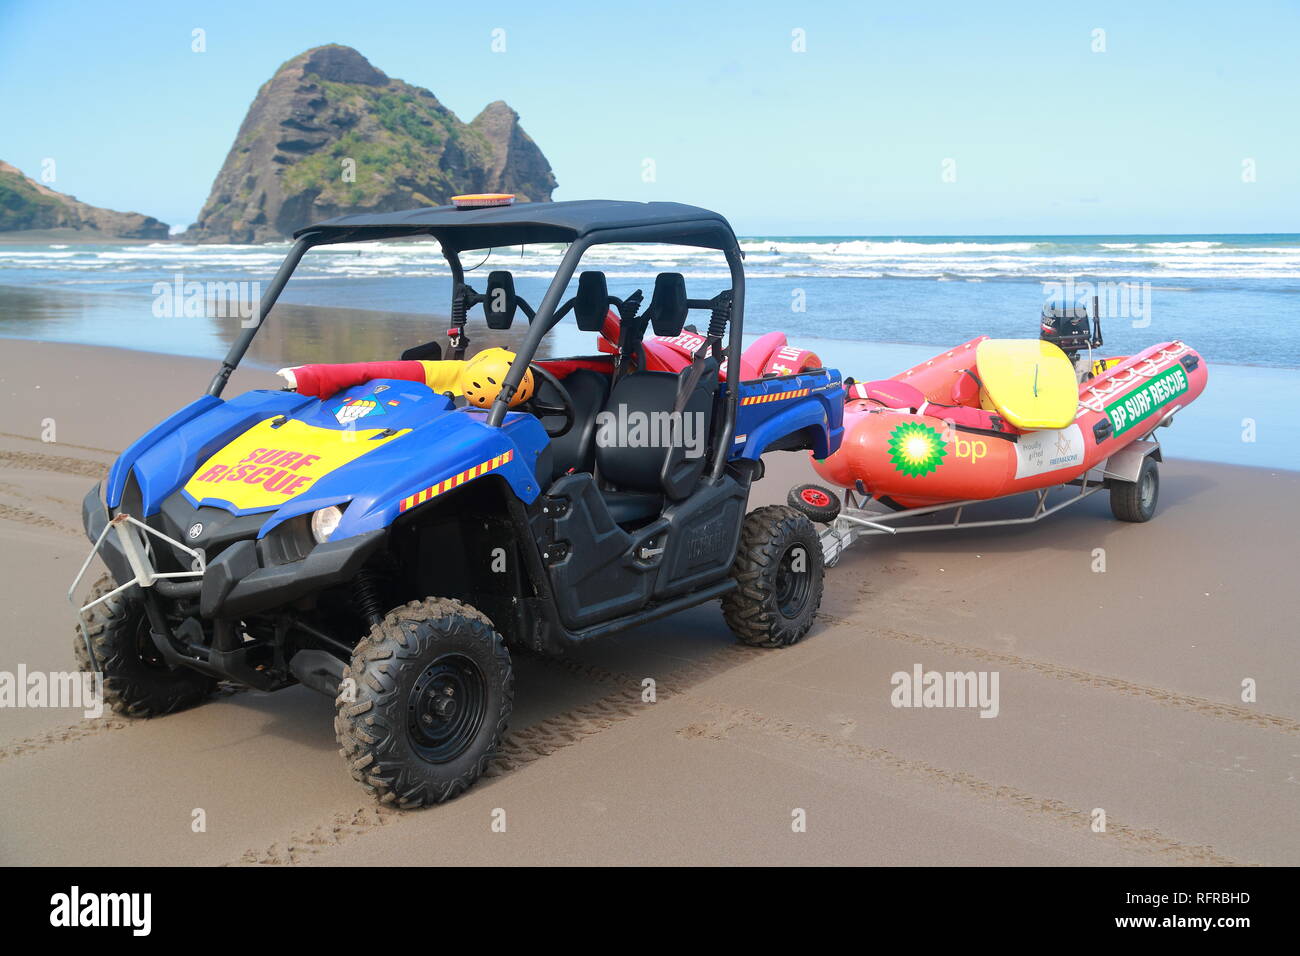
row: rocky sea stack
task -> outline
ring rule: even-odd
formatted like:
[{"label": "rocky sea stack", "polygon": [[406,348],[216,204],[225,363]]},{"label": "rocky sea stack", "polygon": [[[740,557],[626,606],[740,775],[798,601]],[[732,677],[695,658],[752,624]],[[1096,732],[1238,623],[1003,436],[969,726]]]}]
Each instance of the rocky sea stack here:
[{"label": "rocky sea stack", "polygon": [[121,212],[97,207],[78,201],[75,197],[55,191],[23,174],[18,168],[0,160],[0,232],[35,230],[75,230],[89,240],[99,235],[105,238],[164,239],[170,234],[168,225],[156,219],[135,212]]},{"label": "rocky sea stack", "polygon": [[388,77],[349,46],[331,45],[313,48],[286,62],[260,90],[242,124],[197,221],[183,236],[190,241],[258,242],[279,239],[312,222],[350,212],[378,212],[445,203],[452,195],[470,192],[514,192],[521,200],[548,201],[556,184],[548,161],[518,123],[518,115],[502,101],[491,103],[469,125],[462,122],[429,91]]}]

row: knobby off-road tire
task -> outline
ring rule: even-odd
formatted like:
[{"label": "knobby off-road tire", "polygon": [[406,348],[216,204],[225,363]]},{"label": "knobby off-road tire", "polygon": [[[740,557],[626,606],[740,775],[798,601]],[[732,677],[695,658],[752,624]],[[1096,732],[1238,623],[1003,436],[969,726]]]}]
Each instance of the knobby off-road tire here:
[{"label": "knobby off-road tire", "polygon": [[1113,514],[1119,520],[1138,523],[1149,521],[1155,514],[1159,492],[1159,476],[1157,462],[1150,456],[1144,460],[1136,482],[1117,482],[1113,484],[1110,493],[1110,501]]},{"label": "knobby off-road tire", "polygon": [[727,625],[743,643],[760,647],[780,647],[796,643],[811,627],[822,598],[824,578],[823,554],[817,532],[808,518],[788,506],[765,506],[752,512],[745,518],[738,551],[731,573],[738,586],[722,598],[722,609]]},{"label": "knobby off-road tire", "polygon": [[430,598],[394,609],[356,646],[337,697],[336,737],[353,778],[380,801],[406,808],[442,803],[468,789],[486,769],[500,747],[513,706],[513,671],[509,651],[488,618],[470,605],[452,599]]},{"label": "knobby off-road tire", "polygon": [[[87,613],[85,627],[99,667],[104,675],[104,698],[109,707],[119,715],[140,718],[157,716],[188,708],[203,702],[217,686],[217,679],[185,667],[171,668],[162,659],[152,641],[148,619],[142,603],[119,594],[96,606]],[[80,669],[89,672],[92,668],[80,628],[74,628],[74,652]],[[94,582],[89,600],[94,600],[114,589],[117,585],[107,573]]]}]

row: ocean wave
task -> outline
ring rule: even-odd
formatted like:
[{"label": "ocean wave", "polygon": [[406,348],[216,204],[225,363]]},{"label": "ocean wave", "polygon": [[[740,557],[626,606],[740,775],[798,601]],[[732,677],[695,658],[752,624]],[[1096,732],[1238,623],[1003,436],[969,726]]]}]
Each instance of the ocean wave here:
[{"label": "ocean wave", "polygon": [[[1189,279],[1203,281],[1300,280],[1300,240],[1283,234],[1252,237],[1197,238],[1107,237],[1107,241],[1069,237],[954,238],[950,239],[795,237],[741,239],[750,279],[798,280],[881,279],[1052,281],[1071,276],[1126,281]],[[73,284],[112,275],[127,281],[152,282],[181,274],[198,280],[270,280],[289,244],[235,245],[152,242],[147,244],[0,248],[0,282],[43,282]],[[412,242],[353,243],[315,249],[303,260],[294,280],[371,280],[389,277],[426,278],[450,275],[436,240]],[[725,258],[718,251],[668,245],[613,244],[594,248],[583,261],[586,268],[605,270],[612,280],[639,281],[670,270],[698,280],[726,279]],[[510,269],[519,279],[549,279],[564,254],[564,244],[543,244],[466,254],[466,267],[472,281],[479,281],[492,269]]]},{"label": "ocean wave", "polygon": [[963,241],[923,242],[904,240],[877,240],[848,239],[840,241],[740,240],[741,248],[748,254],[751,247],[773,250],[782,255],[824,253],[828,248],[831,254],[838,254],[869,256],[932,255],[956,252],[1026,252],[1052,244],[1021,241],[996,243]]}]

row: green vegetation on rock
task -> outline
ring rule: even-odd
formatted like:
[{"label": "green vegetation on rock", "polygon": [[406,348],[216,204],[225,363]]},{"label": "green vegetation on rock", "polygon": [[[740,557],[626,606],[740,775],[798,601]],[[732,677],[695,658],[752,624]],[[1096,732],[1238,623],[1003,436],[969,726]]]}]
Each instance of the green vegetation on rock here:
[{"label": "green vegetation on rock", "polygon": [[64,229],[83,230],[109,237],[136,238],[165,238],[169,232],[168,226],[154,218],[131,212],[119,212],[90,205],[38,183],[10,164],[0,161],[0,232],[24,230]]},{"label": "green vegetation on rock", "polygon": [[427,91],[386,76],[351,48],[333,45],[313,49],[287,62],[257,94],[197,223],[186,238],[223,241],[262,241],[281,238],[312,222],[351,212],[390,210],[443,203],[459,192],[511,191],[525,200],[547,200],[556,183],[547,162],[530,138],[518,128],[518,116],[503,103],[492,103],[471,125],[462,122]]}]

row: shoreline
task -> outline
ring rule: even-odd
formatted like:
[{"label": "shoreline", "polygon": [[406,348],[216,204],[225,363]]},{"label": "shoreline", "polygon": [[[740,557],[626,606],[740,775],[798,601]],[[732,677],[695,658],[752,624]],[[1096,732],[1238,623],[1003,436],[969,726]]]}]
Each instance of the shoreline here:
[{"label": "shoreline", "polygon": [[135,245],[174,241],[172,237],[160,238],[131,238],[105,235],[94,231],[65,228],[60,229],[5,231],[0,232],[0,246],[23,245],[107,245],[112,244]]},{"label": "shoreline", "polygon": [[[419,323],[432,323],[430,328],[450,320],[446,311],[417,312],[299,303],[279,301],[271,312],[271,323],[289,313],[311,314],[326,320],[341,320],[344,315],[359,314],[365,323],[397,322],[406,324]],[[148,296],[135,292],[88,290],[83,287],[54,287],[0,282],[0,296],[7,290],[45,295],[76,297],[101,297],[107,301],[132,302],[150,301]],[[805,334],[797,336],[798,341],[825,343],[839,347],[879,346],[892,348],[932,350],[931,354],[942,352],[960,343],[916,343],[883,338],[867,339],[850,339]],[[1213,361],[1213,367],[1296,373],[1300,376],[1300,366],[1221,361]],[[135,348],[134,350],[154,354],[200,357],[194,351],[173,351],[166,349]],[[19,334],[0,328],[0,339],[20,341],[45,341],[36,336]],[[93,340],[69,338],[57,340],[70,344],[112,347]],[[479,320],[477,331],[486,336],[488,331]],[[475,322],[466,327],[474,338]],[[755,338],[762,333],[746,333],[746,338]]]}]

